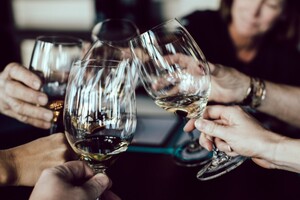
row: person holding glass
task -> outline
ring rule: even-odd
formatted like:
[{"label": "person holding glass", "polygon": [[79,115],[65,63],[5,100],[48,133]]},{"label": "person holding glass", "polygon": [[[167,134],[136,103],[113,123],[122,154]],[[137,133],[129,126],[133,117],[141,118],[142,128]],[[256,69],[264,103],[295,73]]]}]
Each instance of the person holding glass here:
[{"label": "person holding glass", "polygon": [[[208,61],[232,67],[244,73],[253,77],[267,80],[273,82],[297,86],[300,86],[300,80],[298,77],[300,58],[299,53],[296,48],[299,34],[299,2],[294,0],[221,0],[219,11],[197,11],[185,17],[181,20],[203,51]],[[290,136],[296,136],[299,129],[261,112],[257,111],[253,111],[256,118],[266,127],[277,132],[283,132]]]},{"label": "person holding glass", "polygon": [[0,74],[0,112],[6,116],[14,118],[20,121],[42,129],[49,129],[51,125],[51,121],[53,117],[53,112],[49,109],[43,106],[47,104],[48,100],[47,95],[39,90],[42,84],[42,83],[39,77],[20,64],[15,62],[13,63],[9,63]]},{"label": "person holding glass", "polygon": [[[64,134],[60,133],[52,136],[43,137],[27,143],[12,148],[0,150],[0,185],[4,186],[8,185],[23,186],[32,186],[35,184],[43,169],[61,164],[73,158],[71,151]],[[33,73],[19,63],[13,62],[15,63],[9,63],[0,74],[0,112],[2,114],[38,128],[40,128],[41,134],[43,129],[49,129],[51,125],[51,121],[53,117],[53,112],[43,106],[49,101],[47,95],[39,90],[42,83],[38,76]],[[27,135],[31,133],[23,133]]]},{"label": "person holding glass", "polygon": [[[212,140],[220,150],[225,151],[229,156],[241,155],[249,157],[257,164],[265,168],[276,169],[281,169],[299,173],[300,171],[300,162],[298,154],[300,150],[300,143],[299,139],[292,138],[275,133],[262,127],[260,123],[237,106],[230,106],[214,105],[208,107],[204,115],[206,119],[190,120],[184,130],[190,131],[196,128],[201,131],[200,142],[202,146],[209,150],[212,150]],[[244,96],[250,95],[253,100],[258,98],[259,104],[257,109],[261,111],[300,128],[300,119],[299,115],[300,109],[299,102],[300,88],[283,84],[278,84],[266,81],[264,87],[265,93],[265,97],[253,97],[253,93],[246,94],[249,89],[254,90],[258,90],[260,86],[249,86],[249,81],[250,77],[232,68],[210,64],[211,71],[213,82],[210,100],[217,102],[241,104]]]},{"label": "person holding glass", "polygon": [[59,166],[51,168],[44,170],[42,174],[34,188],[29,199],[31,200],[56,199],[75,199],[73,198],[80,199],[93,200],[101,195],[101,199],[112,200],[119,200],[119,197],[109,190],[112,184],[110,180],[106,175],[101,173],[94,175],[93,170],[87,166],[84,162],[78,161],[71,161]]}]

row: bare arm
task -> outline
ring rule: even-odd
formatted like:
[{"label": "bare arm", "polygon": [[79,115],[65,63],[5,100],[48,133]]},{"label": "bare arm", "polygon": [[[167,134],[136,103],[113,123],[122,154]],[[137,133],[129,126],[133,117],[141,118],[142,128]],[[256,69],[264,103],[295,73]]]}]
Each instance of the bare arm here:
[{"label": "bare arm", "polygon": [[[300,140],[292,139],[272,132],[265,129],[253,118],[238,107],[218,106],[208,106],[204,117],[210,120],[201,119],[189,121],[185,127],[185,131],[192,131],[195,127],[203,133],[200,136],[200,144],[209,150],[212,150],[212,141],[207,137],[214,138],[214,142],[219,149],[225,152],[229,155],[234,156],[238,154],[250,157],[257,164],[265,168],[274,169],[281,169],[300,173],[300,158],[299,154],[300,150]],[[233,151],[228,151],[228,144]]]},{"label": "bare arm", "polygon": [[300,88],[286,85],[272,83],[270,82],[266,82],[266,97],[262,103],[257,109],[260,111],[267,113],[293,125],[300,127]]},{"label": "bare arm", "polygon": [[[255,109],[278,118],[293,125],[300,127],[300,87],[296,87],[280,84],[270,82],[266,82],[266,94],[265,98],[260,106]],[[210,96],[210,100],[215,101],[221,103],[241,103],[245,97],[250,84],[250,77],[232,68],[219,65],[210,64],[211,71],[212,77],[212,91]]]},{"label": "bare arm", "polygon": [[70,148],[63,133],[57,133],[46,137],[40,138],[31,142],[12,148],[4,150],[0,150],[0,185],[29,186],[33,186],[36,182],[41,173],[45,168],[52,167],[62,164],[70,159],[74,158],[73,150],[72,152]]}]

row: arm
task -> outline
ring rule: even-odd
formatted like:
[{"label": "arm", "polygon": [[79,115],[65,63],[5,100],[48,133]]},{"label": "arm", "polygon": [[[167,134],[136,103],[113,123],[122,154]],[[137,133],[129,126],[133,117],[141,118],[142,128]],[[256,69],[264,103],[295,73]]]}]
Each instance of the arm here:
[{"label": "arm", "polygon": [[5,150],[0,150],[0,185],[33,186],[36,182],[42,171],[46,168],[56,166],[64,163],[68,160],[72,159],[73,155],[66,140],[65,136],[61,133],[57,133],[46,137],[41,138],[20,146]]},{"label": "arm", "polygon": [[295,126],[300,127],[300,88],[281,84],[277,84],[269,82],[266,82],[266,97],[262,103],[257,109],[261,111],[276,117]]},{"label": "arm", "polygon": [[[200,119],[191,121],[185,126],[185,131],[192,131],[195,127],[202,132],[200,139],[200,144],[209,150],[212,150],[212,145],[211,138],[214,138],[214,142],[219,149],[225,152],[229,155],[234,156],[238,154],[253,158],[254,162],[263,167],[270,168],[281,169],[300,173],[300,159],[299,155],[300,149],[300,140],[293,139],[282,136],[264,129],[257,121],[238,107],[218,106],[208,106],[204,117],[210,120]],[[229,151],[228,144],[234,151]]]},{"label": "arm", "polygon": [[16,119],[22,122],[30,124],[37,127],[46,129],[50,128],[51,123],[49,122],[53,119],[53,114],[51,110],[46,109],[40,106],[45,106],[48,100],[47,95],[39,91],[42,83],[40,79],[34,74],[30,71],[24,67],[17,63],[11,63],[0,73],[0,112],[3,114]]},{"label": "arm", "polygon": [[[297,113],[300,113],[300,88],[286,85],[269,82],[265,82],[266,84],[266,95],[260,106],[255,109],[266,113],[291,124],[300,127],[300,115]],[[210,101],[215,101],[221,103],[241,103],[245,97],[250,84],[250,77],[232,68],[226,67],[220,65],[216,65],[210,64],[212,79],[212,91],[210,97]]]}]

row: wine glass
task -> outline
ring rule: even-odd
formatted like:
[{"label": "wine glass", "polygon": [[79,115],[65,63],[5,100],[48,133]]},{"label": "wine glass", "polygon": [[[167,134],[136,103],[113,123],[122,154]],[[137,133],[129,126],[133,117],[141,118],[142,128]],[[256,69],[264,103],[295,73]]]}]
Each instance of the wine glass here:
[{"label": "wine glass", "polygon": [[129,70],[129,62],[126,60],[122,61],[106,60],[97,60],[91,59],[76,62],[73,66],[69,79],[65,101],[64,112],[64,119],[65,133],[68,141],[72,148],[79,156],[81,160],[85,161],[88,165],[92,167],[95,173],[104,173],[107,168],[114,163],[121,153],[127,150],[128,146],[132,141],[137,122],[136,117],[136,103],[135,92],[132,87],[132,79]]},{"label": "wine glass", "polygon": [[113,19],[107,19],[102,21],[98,23],[93,27],[91,36],[94,43],[85,55],[83,59],[107,59],[118,60],[129,59],[131,67],[133,78],[134,86],[138,85],[138,79],[137,70],[133,64],[132,66],[132,57],[129,45],[129,41],[139,35],[140,32],[138,28],[135,23],[130,20],[126,19],[120,19],[117,18]]},{"label": "wine glass", "polygon": [[[208,64],[201,50],[188,32],[176,19],[172,19],[147,31],[131,41],[131,46],[135,59],[134,63],[139,67],[139,75],[145,89],[159,107],[183,117],[192,118],[196,119],[201,117],[207,104],[211,86],[209,68]],[[214,155],[211,159],[211,154],[199,145],[199,141],[191,136],[191,140],[175,148],[174,156],[176,160],[184,165],[189,166],[203,165],[207,163],[212,163],[217,161],[216,156],[218,154],[220,158],[217,166],[220,167],[219,175],[226,168],[222,168],[225,163],[240,161],[239,157],[232,159],[224,153],[222,153],[215,148],[213,152]],[[203,176],[208,174],[213,170],[205,165],[206,169],[200,170]],[[204,179],[208,180],[207,175]]]},{"label": "wine glass", "polygon": [[52,110],[54,115],[52,120],[52,124],[50,130],[50,135],[58,131],[63,131],[62,118],[61,112],[63,108],[63,105],[69,72],[71,68],[73,62],[80,59],[82,55],[82,40],[78,38],[69,36],[40,36],[36,38],[35,43],[31,57],[31,60],[29,65],[29,69],[40,77],[42,81],[41,91],[45,92],[48,96],[48,103],[46,107]]}]

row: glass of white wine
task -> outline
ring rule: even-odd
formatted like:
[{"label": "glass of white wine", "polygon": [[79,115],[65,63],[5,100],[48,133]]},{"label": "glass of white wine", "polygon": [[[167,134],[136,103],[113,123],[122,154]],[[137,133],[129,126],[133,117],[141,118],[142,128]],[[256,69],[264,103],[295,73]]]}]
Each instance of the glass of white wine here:
[{"label": "glass of white wine", "polygon": [[[196,119],[201,117],[206,107],[211,87],[210,73],[208,64],[200,48],[186,29],[176,19],[172,19],[157,26],[142,34],[131,41],[131,46],[135,59],[134,63],[138,66],[140,79],[145,89],[159,107],[183,117]],[[194,138],[191,132],[190,134],[192,139],[175,148],[174,155],[175,160],[185,166],[204,166],[197,175],[198,179],[203,180],[208,180],[219,176],[233,169],[243,162],[243,158],[238,156],[233,158],[214,148],[213,156],[207,151],[199,145],[198,138]]]},{"label": "glass of white wine", "polygon": [[68,141],[75,152],[79,155],[80,159],[84,161],[94,169],[95,173],[104,173],[107,168],[114,163],[121,153],[126,151],[133,138],[137,122],[136,117],[136,103],[135,92],[132,86],[132,79],[128,61],[100,60],[91,59],[76,62],[72,68],[67,88],[64,110],[64,119],[65,133]]},{"label": "glass of white wine", "polygon": [[79,60],[82,56],[83,51],[82,48],[82,40],[78,38],[69,36],[40,36],[36,38],[34,48],[31,56],[31,60],[29,65],[29,69],[33,72],[39,76],[43,83],[41,90],[47,94],[48,98],[48,102],[47,107],[53,111],[54,115],[52,122],[52,125],[50,129],[50,134],[54,133],[58,131],[63,131],[63,122],[61,113],[63,109],[63,105],[67,83],[70,70],[73,62]]}]

